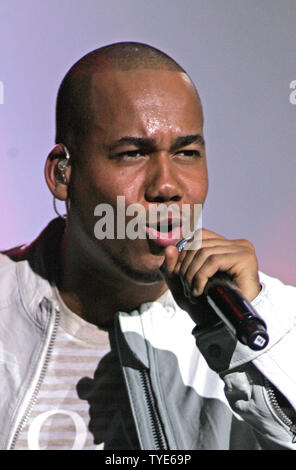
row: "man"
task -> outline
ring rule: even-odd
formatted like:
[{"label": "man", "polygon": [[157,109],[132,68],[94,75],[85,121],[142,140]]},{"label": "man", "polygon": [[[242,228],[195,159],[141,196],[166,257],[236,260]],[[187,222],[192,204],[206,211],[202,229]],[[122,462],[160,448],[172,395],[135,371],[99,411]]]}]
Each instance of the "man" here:
[{"label": "man", "polygon": [[[78,61],[69,71],[61,84],[57,101],[57,125],[56,144],[48,156],[45,169],[46,182],[54,198],[66,202],[67,215],[54,220],[33,244],[3,253],[0,266],[1,312],[1,447],[12,449],[102,449],[256,449],[295,448],[295,375],[290,358],[295,337],[295,310],[296,290],[259,272],[254,247],[246,240],[229,240],[209,230],[203,230],[202,248],[179,252],[174,245],[181,239],[171,218],[165,231],[158,218],[153,226],[147,219],[144,230],[146,236],[133,239],[118,236],[99,239],[95,236],[96,206],[106,204],[115,209],[117,221],[120,216],[117,206],[118,196],[124,196],[125,208],[138,203],[146,213],[159,204],[181,206],[188,204],[192,216],[194,205],[205,203],[208,187],[202,108],[198,94],[189,77],[177,63],[157,49],[139,43],[118,43],[93,51]],[[261,351],[254,351],[235,341],[221,322],[210,323],[211,314],[202,295],[207,282],[218,270],[227,272],[247,299],[256,308],[267,324],[270,340],[268,347]],[[195,312],[197,327],[190,317]],[[132,219],[128,215],[124,226]]]}]

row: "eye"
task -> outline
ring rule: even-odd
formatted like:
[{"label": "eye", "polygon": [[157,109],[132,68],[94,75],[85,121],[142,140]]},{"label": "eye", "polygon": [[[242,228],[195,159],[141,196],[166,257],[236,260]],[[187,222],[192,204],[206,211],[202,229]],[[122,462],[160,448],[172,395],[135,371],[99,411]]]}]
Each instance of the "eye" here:
[{"label": "eye", "polygon": [[197,150],[193,150],[188,149],[190,150],[182,150],[177,152],[176,154],[177,156],[193,158],[197,158],[201,157],[201,152]]},{"label": "eye", "polygon": [[146,152],[139,150],[131,150],[127,151],[124,151],[117,154],[112,157],[120,160],[132,160],[147,156],[146,155]]}]

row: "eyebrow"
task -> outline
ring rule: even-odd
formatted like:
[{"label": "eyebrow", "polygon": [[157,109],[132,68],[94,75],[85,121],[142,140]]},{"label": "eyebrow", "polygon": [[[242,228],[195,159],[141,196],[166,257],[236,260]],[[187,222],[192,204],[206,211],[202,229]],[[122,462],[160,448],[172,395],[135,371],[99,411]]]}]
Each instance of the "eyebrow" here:
[{"label": "eyebrow", "polygon": [[172,149],[176,149],[187,146],[194,143],[200,144],[203,148],[205,146],[205,142],[203,136],[199,134],[195,134],[193,135],[181,136],[176,139],[174,145],[173,143]]},{"label": "eyebrow", "polygon": [[[118,147],[122,145],[132,145],[138,148],[153,149],[157,147],[155,139],[151,138],[146,138],[129,136],[125,136],[111,143],[108,147],[109,151],[115,150]],[[171,150],[175,150],[179,148],[187,146],[194,143],[198,143],[204,147],[205,143],[204,138],[199,134],[193,134],[191,135],[181,136],[175,139],[174,143],[171,147]]]}]

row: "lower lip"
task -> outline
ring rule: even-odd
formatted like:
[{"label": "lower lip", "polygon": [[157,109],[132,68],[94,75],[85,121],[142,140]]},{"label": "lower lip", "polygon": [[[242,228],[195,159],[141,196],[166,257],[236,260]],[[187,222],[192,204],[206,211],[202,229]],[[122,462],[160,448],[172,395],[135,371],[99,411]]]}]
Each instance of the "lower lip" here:
[{"label": "lower lip", "polygon": [[155,229],[151,227],[146,227],[146,232],[148,236],[149,240],[150,240],[159,246],[166,247],[164,246],[174,245],[180,240],[181,236],[181,231],[180,227],[173,228],[170,232],[160,232]]}]

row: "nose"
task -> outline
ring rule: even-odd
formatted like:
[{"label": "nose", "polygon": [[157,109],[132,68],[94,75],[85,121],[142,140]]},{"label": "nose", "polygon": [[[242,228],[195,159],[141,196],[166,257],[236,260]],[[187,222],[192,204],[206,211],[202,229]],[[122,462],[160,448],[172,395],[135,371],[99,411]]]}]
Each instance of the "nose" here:
[{"label": "nose", "polygon": [[177,202],[182,200],[184,194],[178,172],[169,155],[165,152],[160,152],[153,155],[149,167],[146,177],[145,199],[149,202],[165,203],[168,202]]}]

